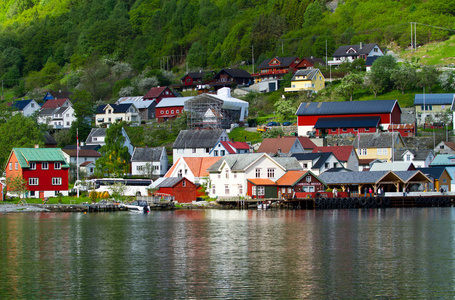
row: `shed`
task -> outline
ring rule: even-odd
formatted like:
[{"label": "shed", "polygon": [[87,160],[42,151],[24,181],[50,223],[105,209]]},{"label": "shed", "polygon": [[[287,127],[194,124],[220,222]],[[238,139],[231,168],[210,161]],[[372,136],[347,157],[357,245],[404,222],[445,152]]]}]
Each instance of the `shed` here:
[{"label": "shed", "polygon": [[196,200],[197,194],[197,186],[185,177],[170,177],[165,179],[157,186],[158,190],[155,194],[163,194],[170,195],[174,196],[176,201],[180,203],[190,203]]}]

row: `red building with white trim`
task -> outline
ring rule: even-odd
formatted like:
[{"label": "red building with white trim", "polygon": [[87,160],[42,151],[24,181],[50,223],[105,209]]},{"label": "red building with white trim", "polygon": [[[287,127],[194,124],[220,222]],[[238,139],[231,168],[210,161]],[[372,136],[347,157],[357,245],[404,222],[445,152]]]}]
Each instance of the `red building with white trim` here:
[{"label": "red building with white trim", "polygon": [[198,187],[191,181],[184,177],[168,177],[161,182],[158,186],[158,191],[155,192],[155,195],[171,195],[175,197],[175,201],[182,203],[190,203],[193,201],[195,201],[198,195],[198,190],[197,192]]}]

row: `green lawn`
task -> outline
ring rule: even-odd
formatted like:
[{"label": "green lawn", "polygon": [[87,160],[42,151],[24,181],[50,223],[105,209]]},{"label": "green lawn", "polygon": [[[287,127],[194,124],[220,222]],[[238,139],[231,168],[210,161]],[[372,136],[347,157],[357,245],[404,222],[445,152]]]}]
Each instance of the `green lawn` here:
[{"label": "green lawn", "polygon": [[231,141],[233,141],[232,140],[241,142],[246,141],[250,142],[253,144],[258,143],[262,141],[261,134],[260,132],[251,132],[246,130],[242,127],[239,127],[234,129],[228,134]]}]

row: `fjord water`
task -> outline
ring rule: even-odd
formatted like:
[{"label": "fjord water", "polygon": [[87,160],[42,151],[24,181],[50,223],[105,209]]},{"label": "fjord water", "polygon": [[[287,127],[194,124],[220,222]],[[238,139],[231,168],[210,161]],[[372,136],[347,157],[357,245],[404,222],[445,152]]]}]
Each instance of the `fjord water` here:
[{"label": "fjord water", "polygon": [[178,298],[217,299],[325,299],[334,298],[349,299],[382,298],[453,298],[455,293],[455,208],[391,208],[384,209],[328,210],[321,211],[307,210],[210,210],[160,211],[147,214],[133,214],[126,212],[91,214],[65,213],[14,213],[0,214],[0,299],[58,298],[129,298],[174,299]]}]

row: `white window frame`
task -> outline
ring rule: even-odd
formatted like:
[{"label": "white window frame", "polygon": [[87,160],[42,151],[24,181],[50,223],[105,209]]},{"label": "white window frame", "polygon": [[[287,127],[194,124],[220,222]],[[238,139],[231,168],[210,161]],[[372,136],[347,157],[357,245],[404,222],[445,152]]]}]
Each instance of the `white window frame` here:
[{"label": "white window frame", "polygon": [[30,168],[28,169],[32,170],[36,170],[36,162],[30,162]]},{"label": "white window frame", "polygon": [[60,170],[61,168],[61,162],[54,162],[54,169],[56,170]]},{"label": "white window frame", "polygon": [[267,168],[267,178],[275,178],[275,168]]},{"label": "white window frame", "polygon": [[48,162],[42,162],[42,170],[48,170],[49,169],[49,165]]},{"label": "white window frame", "polygon": [[34,186],[40,185],[39,184],[39,178],[35,178],[37,177],[33,178],[29,178],[29,185]]},{"label": "white window frame", "polygon": [[53,177],[52,180],[52,185],[62,185],[62,178],[60,177]]}]

